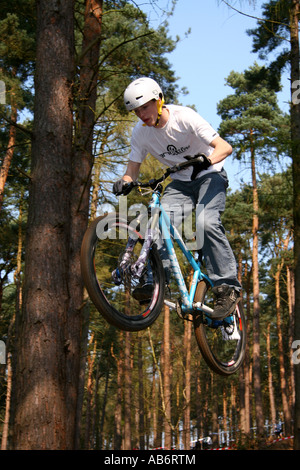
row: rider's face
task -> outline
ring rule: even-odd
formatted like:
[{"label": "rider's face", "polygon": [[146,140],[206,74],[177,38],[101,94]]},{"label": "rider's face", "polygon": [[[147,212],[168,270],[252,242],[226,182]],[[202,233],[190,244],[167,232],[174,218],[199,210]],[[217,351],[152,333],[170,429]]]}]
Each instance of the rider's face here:
[{"label": "rider's face", "polygon": [[151,126],[155,126],[157,120],[158,114],[156,100],[152,100],[139,107],[134,110],[136,115],[148,126],[151,127]]}]

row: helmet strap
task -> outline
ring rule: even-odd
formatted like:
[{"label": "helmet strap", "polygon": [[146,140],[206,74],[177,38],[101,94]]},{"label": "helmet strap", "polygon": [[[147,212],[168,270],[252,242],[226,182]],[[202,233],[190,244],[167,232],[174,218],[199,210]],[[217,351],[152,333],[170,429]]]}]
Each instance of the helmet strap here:
[{"label": "helmet strap", "polygon": [[158,114],[155,126],[156,127],[158,126],[162,113],[162,111],[164,103],[164,99],[162,96],[161,101],[157,100],[157,108]]}]

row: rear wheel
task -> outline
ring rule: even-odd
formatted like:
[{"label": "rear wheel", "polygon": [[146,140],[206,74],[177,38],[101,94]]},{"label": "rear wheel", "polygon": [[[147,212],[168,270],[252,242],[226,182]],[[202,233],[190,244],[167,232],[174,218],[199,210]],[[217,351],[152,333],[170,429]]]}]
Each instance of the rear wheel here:
[{"label": "rear wheel", "polygon": [[[138,331],[148,327],[156,320],[162,308],[164,299],[164,271],[155,244],[151,247],[149,257],[146,261],[144,270],[140,278],[133,275],[130,268],[136,262],[139,257],[144,240],[132,222],[121,218],[116,214],[108,214],[97,219],[90,225],[86,232],[82,243],[81,254],[81,267],[83,279],[91,300],[98,310],[109,323],[123,330]],[[139,286],[141,279],[145,278],[150,272],[153,288],[148,299],[141,302],[133,298],[132,294],[135,288]]]},{"label": "rear wheel", "polygon": [[[196,339],[200,350],[205,360],[210,368],[217,373],[224,376],[229,376],[236,372],[242,364],[245,356],[246,342],[246,322],[241,301],[237,305],[235,311],[228,317],[221,321],[211,320],[208,315],[201,311],[194,313],[194,327]],[[213,298],[209,284],[202,280],[198,285],[195,296],[195,302],[201,302],[213,309]]]}]

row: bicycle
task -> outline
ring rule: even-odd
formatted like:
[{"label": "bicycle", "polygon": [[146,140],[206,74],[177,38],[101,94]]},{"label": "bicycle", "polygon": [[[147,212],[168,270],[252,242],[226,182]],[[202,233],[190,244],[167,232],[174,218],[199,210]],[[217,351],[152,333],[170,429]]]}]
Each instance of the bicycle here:
[{"label": "bicycle", "polygon": [[[199,256],[189,250],[178,231],[171,223],[160,201],[163,190],[162,182],[171,174],[191,165],[199,164],[204,157],[197,155],[182,163],[167,169],[160,178],[145,183],[137,182],[128,183],[124,189],[124,193],[128,194],[133,188],[149,188],[153,194],[146,214],[131,219],[112,213],[100,216],[91,223],[84,236],[81,251],[81,262],[82,276],[90,298],[97,309],[108,322],[121,330],[138,331],[151,326],[158,317],[164,304],[177,311],[180,318],[193,322],[195,335],[198,346],[208,366],[218,374],[228,376],[236,372],[243,363],[246,346],[246,322],[241,300],[239,301],[233,313],[221,321],[213,320],[210,316],[213,311],[213,301],[211,290],[213,283],[205,273]],[[156,240],[158,232],[162,234],[169,256],[174,277],[179,289],[180,296],[175,303],[165,298],[165,278],[164,269],[157,249]],[[148,300],[138,301],[131,295],[145,275],[151,275],[152,292]],[[174,247],[174,241],[182,253],[192,272],[192,281],[188,287],[183,275]]]}]

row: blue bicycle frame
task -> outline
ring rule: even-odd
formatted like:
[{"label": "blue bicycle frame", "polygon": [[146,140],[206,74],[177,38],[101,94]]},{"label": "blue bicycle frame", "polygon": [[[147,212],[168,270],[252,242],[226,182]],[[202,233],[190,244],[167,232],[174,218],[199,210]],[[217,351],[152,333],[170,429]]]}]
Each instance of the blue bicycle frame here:
[{"label": "blue bicycle frame", "polygon": [[[171,223],[170,219],[162,206],[160,200],[161,192],[159,189],[154,191],[149,207],[153,215],[152,220],[145,240],[151,240],[157,224],[157,215],[158,217],[158,224],[162,238],[165,244],[171,264],[173,273],[179,288],[182,303],[181,308],[184,313],[191,311],[198,308],[208,313],[212,313],[212,309],[199,302],[194,304],[194,298],[198,281],[204,279],[209,282],[212,287],[213,284],[209,277],[201,271],[200,263],[196,261],[193,255],[186,245],[178,231]],[[172,238],[176,241],[180,249],[193,269],[193,277],[190,289],[190,291],[188,291],[175,251]],[[176,307],[176,304],[165,300],[166,304],[174,308]],[[150,249],[148,242],[148,249]]]}]

